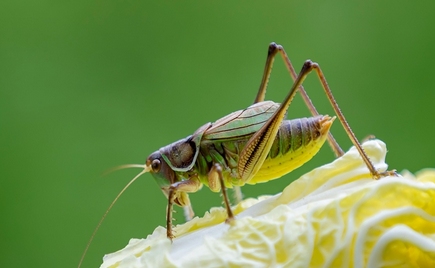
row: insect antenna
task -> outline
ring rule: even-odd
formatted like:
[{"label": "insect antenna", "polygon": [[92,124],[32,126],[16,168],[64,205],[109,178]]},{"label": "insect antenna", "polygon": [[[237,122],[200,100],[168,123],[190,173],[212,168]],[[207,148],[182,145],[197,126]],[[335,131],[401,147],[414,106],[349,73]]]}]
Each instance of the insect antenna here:
[{"label": "insect antenna", "polygon": [[144,168],[144,170],[142,171],[133,178],[119,193],[113,201],[99,222],[86,246],[79,263],[78,268],[80,268],[84,258],[91,243],[92,242],[95,235],[108,213],[111,209],[118,199],[129,186],[138,178],[143,174],[150,171],[151,167],[149,166],[137,164],[127,164],[129,165],[124,165],[120,166],[110,169],[104,173],[106,175],[112,172],[120,169],[136,167],[140,168]]},{"label": "insect antenna", "polygon": [[113,172],[121,169],[132,168],[146,168],[146,165],[142,164],[125,164],[127,165],[122,165],[111,168],[105,171],[102,175],[105,176]]}]

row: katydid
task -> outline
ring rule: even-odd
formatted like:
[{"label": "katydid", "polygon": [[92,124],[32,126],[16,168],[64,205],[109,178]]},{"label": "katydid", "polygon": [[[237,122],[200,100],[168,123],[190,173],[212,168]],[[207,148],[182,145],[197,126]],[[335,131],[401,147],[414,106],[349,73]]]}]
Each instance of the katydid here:
[{"label": "katydid", "polygon": [[[329,131],[335,117],[319,115],[304,89],[302,84],[307,75],[314,70],[317,74],[328,98],[338,118],[352,142],[359,152],[373,179],[397,174],[393,171],[378,172],[360,145],[339,108],[318,64],[308,60],[304,64],[298,76],[282,46],[271,42],[261,83],[253,105],[245,109],[234,112],[214,122],[203,125],[190,136],[166,146],[151,154],[144,165],[126,165],[119,168],[140,167],[144,169],[120,192],[104,215],[94,232],[86,248],[79,266],[94,235],[108,212],[119,197],[131,183],[144,173],[150,172],[168,200],[166,219],[167,236],[171,241],[174,237],[172,222],[173,204],[185,207],[186,219],[193,216],[188,193],[197,192],[204,184],[215,192],[221,191],[228,216],[227,222],[235,220],[226,189],[239,187],[245,184],[254,184],[278,178],[301,166],[315,155],[327,139],[337,158],[344,153]],[[288,94],[281,104],[270,101],[264,101],[266,90],[274,59],[279,52],[294,82]],[[298,89],[301,94],[313,117],[289,120],[284,120],[289,106]]]}]

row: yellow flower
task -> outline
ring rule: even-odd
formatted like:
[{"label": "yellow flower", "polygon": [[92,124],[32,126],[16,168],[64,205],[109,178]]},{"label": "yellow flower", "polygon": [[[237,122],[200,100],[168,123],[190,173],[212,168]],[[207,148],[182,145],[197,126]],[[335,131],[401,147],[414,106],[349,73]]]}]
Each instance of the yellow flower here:
[{"label": "yellow flower", "polygon": [[[402,177],[388,177],[375,181],[371,177],[356,149],[354,147],[342,157],[331,163],[318,168],[306,174],[286,187],[282,193],[271,197],[245,200],[235,208],[236,219],[231,225],[223,223],[227,215],[223,208],[214,208],[202,218],[196,218],[191,221],[176,227],[177,237],[172,244],[166,237],[166,230],[162,227],[157,227],[154,232],[145,239],[131,239],[128,245],[122,250],[105,256],[101,268],[116,267],[294,267],[435,267],[435,170],[423,170],[415,176],[406,171]],[[376,167],[382,172],[388,167],[385,163],[386,147],[382,141],[374,140],[365,143],[363,147]]]}]

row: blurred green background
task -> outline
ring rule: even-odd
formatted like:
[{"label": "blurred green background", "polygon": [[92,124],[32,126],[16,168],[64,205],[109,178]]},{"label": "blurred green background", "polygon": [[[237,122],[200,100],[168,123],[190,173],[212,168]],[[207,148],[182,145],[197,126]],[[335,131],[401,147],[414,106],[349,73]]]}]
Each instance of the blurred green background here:
[{"label": "blurred green background", "polygon": [[[0,5],[0,55],[1,245],[0,267],[76,267],[88,240],[101,217],[115,196],[139,170],[122,170],[104,177],[100,174],[110,167],[130,163],[143,163],[148,155],[159,148],[193,133],[201,125],[248,106],[252,103],[260,82],[269,43],[273,41],[283,45],[298,71],[307,58],[319,62],[341,108],[359,139],[371,133],[386,142],[389,150],[387,161],[391,168],[415,172],[425,167],[435,167],[433,160],[435,148],[433,119],[435,92],[434,87],[435,1],[284,1],[267,4],[263,1],[112,1],[23,1],[1,0]],[[82,267],[98,267],[104,254],[118,250],[125,246],[130,238],[145,238],[156,226],[165,224],[166,200],[150,175],[146,174],[128,189],[111,211],[94,239]],[[277,181],[242,188],[247,197],[277,193],[292,180],[318,166],[334,160],[331,150],[326,145],[311,162]],[[281,59],[276,59],[266,98],[279,102],[285,97],[292,83]],[[220,196],[206,188],[190,196],[196,213],[200,216],[211,207],[220,205]],[[305,83],[307,91],[321,114],[334,114],[314,74]],[[292,118],[310,115],[298,95],[288,113]],[[352,145],[337,120],[331,130],[346,151]]]}]

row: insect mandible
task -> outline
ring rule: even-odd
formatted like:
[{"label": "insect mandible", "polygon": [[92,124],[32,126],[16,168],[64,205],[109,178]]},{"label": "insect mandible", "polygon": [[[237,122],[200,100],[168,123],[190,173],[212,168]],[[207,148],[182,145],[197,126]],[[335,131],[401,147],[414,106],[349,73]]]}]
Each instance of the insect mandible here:
[{"label": "insect mandible", "polygon": [[[337,104],[318,64],[308,60],[304,64],[298,76],[297,75],[283,47],[272,42],[269,46],[267,58],[261,84],[253,105],[243,110],[236,111],[214,122],[203,125],[190,136],[163,147],[149,156],[144,165],[125,165],[118,168],[137,167],[144,168],[118,195],[105,213],[90,239],[80,262],[79,267],[96,231],[115,202],[128,186],[142,174],[150,172],[168,200],[166,217],[167,237],[172,240],[174,238],[172,222],[173,204],[177,205],[185,208],[186,219],[193,216],[188,193],[197,192],[204,184],[215,192],[221,191],[228,216],[227,222],[235,220],[226,189],[235,187],[237,190],[246,183],[253,184],[278,178],[301,166],[315,155],[327,139],[337,158],[344,153],[329,131],[335,117],[319,115],[301,84],[311,71],[315,71],[338,118],[350,139],[359,152],[371,175],[375,179],[396,174],[394,170],[381,172],[376,169],[362,148]],[[288,94],[281,104],[270,101],[264,101],[266,90],[274,59],[279,52],[294,82]],[[298,89],[301,94],[313,117],[289,120],[284,120],[289,106]]]}]

